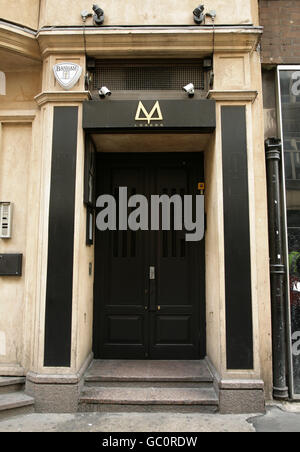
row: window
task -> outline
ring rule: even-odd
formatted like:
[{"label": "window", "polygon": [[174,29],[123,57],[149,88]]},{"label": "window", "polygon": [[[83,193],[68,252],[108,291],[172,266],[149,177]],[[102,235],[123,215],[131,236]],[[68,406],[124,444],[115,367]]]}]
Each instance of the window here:
[{"label": "window", "polygon": [[293,373],[293,395],[298,398],[300,395],[300,120],[300,66],[280,66],[278,71],[279,80],[282,140],[283,146],[286,199],[286,221],[289,275],[288,289],[290,308],[290,317],[291,349]]}]

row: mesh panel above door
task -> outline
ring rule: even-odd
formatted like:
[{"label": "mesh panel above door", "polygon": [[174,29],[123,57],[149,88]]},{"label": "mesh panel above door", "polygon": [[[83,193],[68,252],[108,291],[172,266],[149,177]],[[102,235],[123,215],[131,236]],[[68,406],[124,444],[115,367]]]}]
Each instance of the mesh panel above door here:
[{"label": "mesh panel above door", "polygon": [[108,62],[110,63],[97,60],[93,72],[93,89],[97,90],[103,86],[109,86],[110,90],[121,91],[150,90],[179,90],[188,83],[193,83],[197,90],[205,90],[205,74],[201,61],[193,62],[175,62],[171,63],[155,62]]}]

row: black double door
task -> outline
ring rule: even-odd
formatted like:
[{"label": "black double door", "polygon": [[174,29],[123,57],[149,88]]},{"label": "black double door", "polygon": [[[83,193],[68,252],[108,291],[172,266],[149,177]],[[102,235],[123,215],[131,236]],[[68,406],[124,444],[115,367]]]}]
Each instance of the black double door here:
[{"label": "black double door", "polygon": [[[95,274],[94,327],[94,350],[95,358],[114,359],[196,359],[205,357],[205,283],[204,240],[200,242],[185,242],[185,231],[175,231],[172,218],[170,231],[102,231],[96,230]],[[110,194],[118,199],[120,187],[128,187],[128,197],[137,194],[145,195],[149,201],[149,225],[150,223],[150,195],[198,194],[198,183],[204,180],[202,154],[138,154],[97,154],[97,195]],[[129,208],[128,215],[133,210]],[[117,224],[119,220],[117,212]]]}]

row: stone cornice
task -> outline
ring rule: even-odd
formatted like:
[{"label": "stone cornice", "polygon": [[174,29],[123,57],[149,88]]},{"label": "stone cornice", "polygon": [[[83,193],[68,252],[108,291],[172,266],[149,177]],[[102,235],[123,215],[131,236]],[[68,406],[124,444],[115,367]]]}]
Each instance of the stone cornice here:
[{"label": "stone cornice", "polygon": [[[262,30],[258,27],[226,27],[215,30],[215,39],[213,38],[214,32],[212,28],[171,29],[149,28],[139,28],[125,29],[86,29],[86,48],[88,53],[96,57],[109,58],[123,57],[127,58],[150,57],[154,58],[165,57],[190,58],[200,57],[213,52],[213,41],[215,45],[214,49],[216,52],[231,53],[251,52],[257,47]],[[43,58],[51,54],[75,54],[84,52],[83,30],[74,29],[56,30],[40,30],[37,35]]]},{"label": "stone cornice", "polygon": [[32,123],[36,116],[36,110],[0,110],[0,123]]},{"label": "stone cornice", "polygon": [[[244,26],[222,26],[215,29],[211,27],[123,27],[89,28],[85,30],[87,52],[95,57],[108,58],[116,58],[120,57],[129,58],[149,57],[154,58],[166,57],[183,58],[199,58],[215,51],[223,53],[237,53],[252,52],[258,44],[262,31],[262,27]],[[38,61],[52,54],[81,54],[85,52],[84,43],[83,28],[78,27],[72,28],[47,28],[36,31],[24,29],[0,22],[0,48],[19,55]]]},{"label": "stone cornice", "polygon": [[254,102],[258,96],[258,92],[255,90],[212,90],[208,92],[207,98],[209,99],[213,99],[217,101],[233,101]]},{"label": "stone cornice", "polygon": [[89,98],[89,92],[87,91],[45,91],[36,96],[35,100],[40,107],[47,103],[59,103],[61,102],[65,103],[82,102]]},{"label": "stone cornice", "polygon": [[34,61],[41,61],[41,56],[39,46],[35,33],[29,33],[28,31],[17,28],[13,28],[9,26],[2,23],[0,25],[0,49],[6,50],[13,53],[30,59]]}]

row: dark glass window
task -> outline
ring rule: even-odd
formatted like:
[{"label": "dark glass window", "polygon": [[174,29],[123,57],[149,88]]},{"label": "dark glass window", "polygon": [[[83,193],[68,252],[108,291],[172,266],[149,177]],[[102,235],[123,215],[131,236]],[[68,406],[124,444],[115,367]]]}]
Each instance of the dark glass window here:
[{"label": "dark glass window", "polygon": [[289,268],[290,277],[289,283],[291,318],[292,356],[293,363],[294,391],[295,394],[300,394],[300,66],[298,70],[280,70],[280,89],[284,155],[287,210],[288,246]]}]

